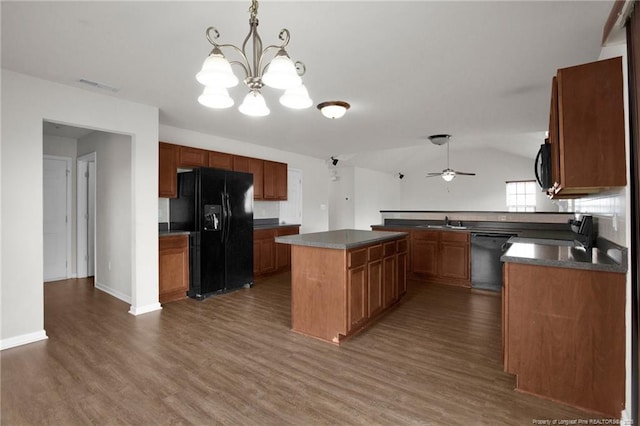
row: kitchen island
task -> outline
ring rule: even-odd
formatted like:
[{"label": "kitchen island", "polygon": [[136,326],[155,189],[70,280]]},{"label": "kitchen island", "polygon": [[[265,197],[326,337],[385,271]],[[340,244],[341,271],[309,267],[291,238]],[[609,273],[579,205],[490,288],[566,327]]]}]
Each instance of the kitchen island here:
[{"label": "kitchen island", "polygon": [[407,248],[407,233],[357,230],[337,230],[333,231],[276,237],[276,243],[291,244],[292,282],[292,301],[291,314],[293,331],[337,344],[361,330],[397,303],[406,292]]}]

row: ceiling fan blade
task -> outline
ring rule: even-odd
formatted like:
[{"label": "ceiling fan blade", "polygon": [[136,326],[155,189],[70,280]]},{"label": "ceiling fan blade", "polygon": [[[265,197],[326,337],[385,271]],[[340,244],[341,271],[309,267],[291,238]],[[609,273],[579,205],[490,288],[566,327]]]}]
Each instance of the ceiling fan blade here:
[{"label": "ceiling fan blade", "polygon": [[435,177],[440,176],[443,174],[440,172],[436,173],[427,173],[426,177]]},{"label": "ceiling fan blade", "polygon": [[463,172],[455,171],[455,174],[458,175],[475,176],[476,174],[477,173],[473,173]]}]

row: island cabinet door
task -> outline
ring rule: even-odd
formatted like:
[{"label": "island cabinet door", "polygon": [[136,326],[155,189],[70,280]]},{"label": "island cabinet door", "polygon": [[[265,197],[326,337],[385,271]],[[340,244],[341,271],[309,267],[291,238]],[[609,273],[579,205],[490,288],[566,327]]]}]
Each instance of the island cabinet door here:
[{"label": "island cabinet door", "polygon": [[368,317],[367,264],[367,248],[352,250],[348,252],[347,293],[347,331],[353,330],[366,321]]},{"label": "island cabinet door", "polygon": [[383,283],[382,279],[383,275],[382,270],[382,244],[378,244],[368,248],[368,309],[370,318],[374,316],[383,309]]},{"label": "island cabinet door", "polygon": [[394,303],[397,299],[398,294],[396,277],[397,279],[396,270],[396,258],[395,254],[396,250],[396,241],[392,241],[384,244],[383,249],[384,249],[383,270],[383,306],[387,307]]},{"label": "island cabinet door", "polygon": [[397,256],[396,266],[397,276],[398,298],[399,298],[405,294],[407,290],[407,283],[406,279],[407,275],[407,253],[405,252],[403,253],[398,253]]}]

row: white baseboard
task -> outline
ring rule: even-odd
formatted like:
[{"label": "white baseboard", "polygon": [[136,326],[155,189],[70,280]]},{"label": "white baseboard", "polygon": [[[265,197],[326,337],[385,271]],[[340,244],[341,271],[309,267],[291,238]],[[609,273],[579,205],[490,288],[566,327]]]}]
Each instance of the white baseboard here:
[{"label": "white baseboard", "polygon": [[39,341],[48,339],[45,330],[42,330],[37,332],[25,334],[9,338],[0,340],[0,350],[3,350],[27,344]]},{"label": "white baseboard", "polygon": [[104,285],[98,282],[94,282],[95,289],[96,288],[104,292],[125,302],[129,304],[131,304],[131,297],[125,294]]},{"label": "white baseboard", "polygon": [[131,314],[136,316],[155,311],[163,309],[159,302],[147,305],[143,306],[135,306],[131,305],[129,312]]}]

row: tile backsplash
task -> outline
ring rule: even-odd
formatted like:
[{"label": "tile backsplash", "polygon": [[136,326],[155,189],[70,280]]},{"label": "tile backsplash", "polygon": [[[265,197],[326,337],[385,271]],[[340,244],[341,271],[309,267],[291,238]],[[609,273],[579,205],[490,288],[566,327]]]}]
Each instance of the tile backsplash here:
[{"label": "tile backsplash", "polygon": [[626,223],[627,219],[626,210],[626,187],[613,190],[593,195],[587,197],[568,201],[569,205],[569,209],[579,214],[589,214],[593,216],[597,231],[599,236],[628,248],[628,243],[626,239]]}]

